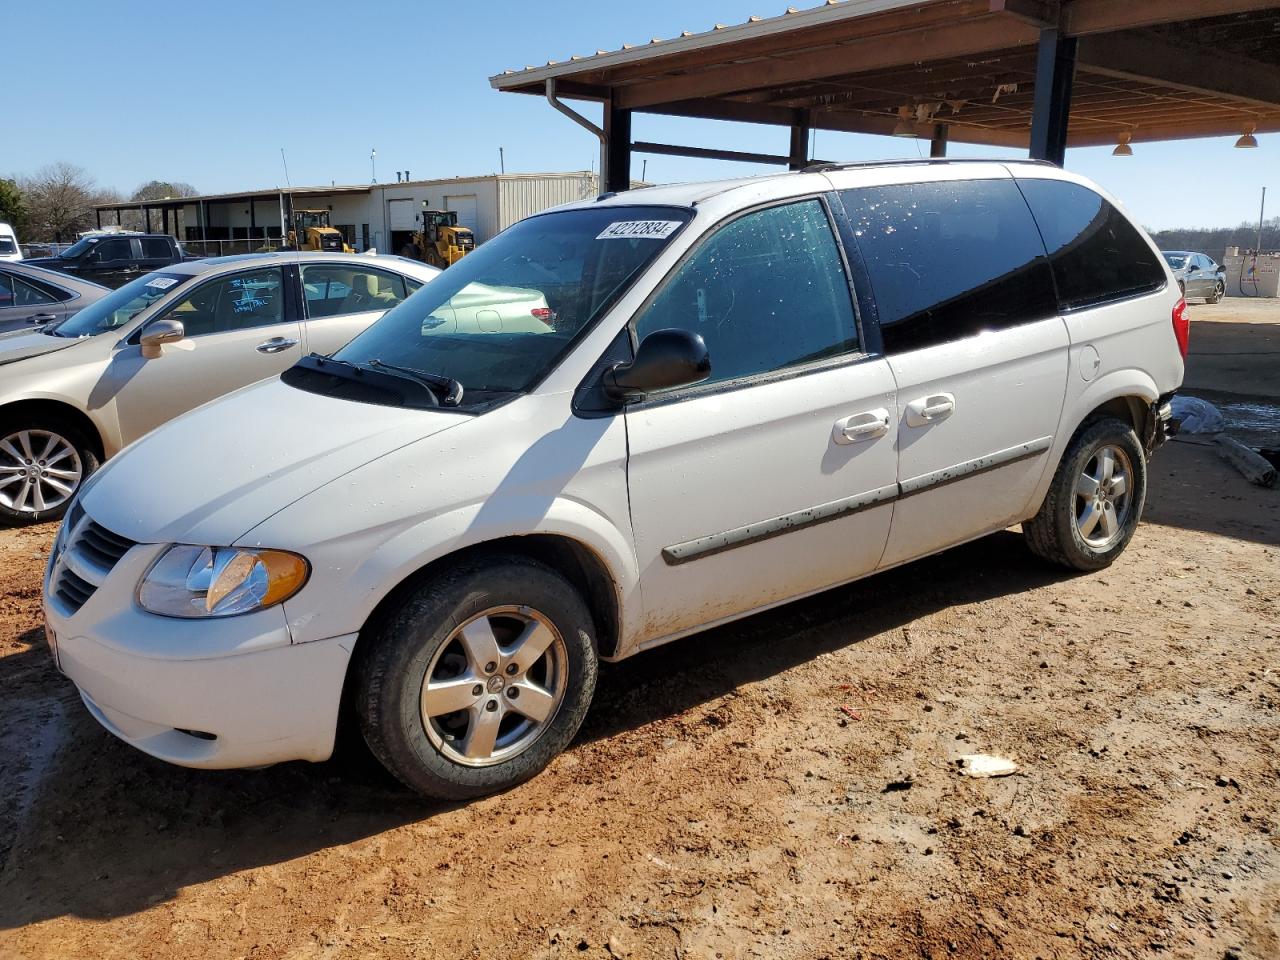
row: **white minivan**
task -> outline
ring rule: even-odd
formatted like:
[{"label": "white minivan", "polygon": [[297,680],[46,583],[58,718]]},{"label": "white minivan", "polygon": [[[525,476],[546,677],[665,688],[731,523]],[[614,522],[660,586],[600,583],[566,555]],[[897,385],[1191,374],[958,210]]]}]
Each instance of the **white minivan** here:
[{"label": "white minivan", "polygon": [[22,261],[23,255],[15,232],[10,224],[0,221],[0,261]]},{"label": "white minivan", "polygon": [[[1147,457],[1165,435],[1169,396],[1181,382],[1188,326],[1179,292],[1152,242],[1094,185],[1046,164],[942,161],[855,165],[737,181],[648,188],[563,207],[523,220],[452,267],[331,356],[306,356],[284,374],[211,403],[149,434],[87,481],[58,533],[43,587],[50,647],[94,716],[115,735],[159,758],[197,768],[241,767],[330,756],[341,711],[350,709],[372,751],[405,783],[424,794],[459,799],[503,789],[532,776],[573,739],[591,700],[599,665],[1022,522],[1033,552],[1075,570],[1101,569],[1126,547],[1144,506]],[[483,308],[486,289],[505,303],[526,302],[535,321]],[[461,303],[472,321],[450,322]]]}]

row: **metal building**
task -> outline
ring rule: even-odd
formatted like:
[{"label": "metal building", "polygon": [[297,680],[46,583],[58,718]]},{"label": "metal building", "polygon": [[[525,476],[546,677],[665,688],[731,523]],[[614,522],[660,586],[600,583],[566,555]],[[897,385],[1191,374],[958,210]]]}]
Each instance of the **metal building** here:
[{"label": "metal building", "polygon": [[498,175],[431,180],[413,180],[365,185],[277,188],[145,201],[129,201],[96,205],[98,227],[123,223],[125,213],[143,229],[175,235],[191,253],[211,255],[249,252],[281,245],[293,209],[328,209],[331,223],[357,251],[375,249],[385,253],[398,253],[420,225],[423,209],[456,210],[459,222],[471,228],[480,244],[518,220],[553,206],[595,196],[598,192],[597,177],[589,171]]}]

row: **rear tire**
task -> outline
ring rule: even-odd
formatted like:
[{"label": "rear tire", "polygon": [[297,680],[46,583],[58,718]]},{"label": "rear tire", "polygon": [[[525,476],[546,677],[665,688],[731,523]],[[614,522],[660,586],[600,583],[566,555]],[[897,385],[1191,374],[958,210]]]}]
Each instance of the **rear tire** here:
[{"label": "rear tire", "polygon": [[1081,571],[1092,571],[1108,567],[1126,547],[1138,525],[1145,500],[1147,477],[1145,453],[1131,425],[1112,416],[1087,421],[1068,445],[1038,514],[1022,525],[1026,541],[1032,552],[1057,565]]},{"label": "rear tire", "polygon": [[598,667],[592,618],[583,600],[569,583],[544,565],[519,557],[495,557],[451,569],[418,587],[360,638],[362,648],[355,679],[360,728],[373,754],[404,784],[424,796],[457,801],[506,790],[534,776],[570,743],[584,719],[594,691]]},{"label": "rear tire", "polygon": [[78,428],[55,418],[43,419],[21,417],[11,420],[0,420],[0,525],[23,526],[55,520],[63,515],[85,481],[101,465],[94,446]]}]

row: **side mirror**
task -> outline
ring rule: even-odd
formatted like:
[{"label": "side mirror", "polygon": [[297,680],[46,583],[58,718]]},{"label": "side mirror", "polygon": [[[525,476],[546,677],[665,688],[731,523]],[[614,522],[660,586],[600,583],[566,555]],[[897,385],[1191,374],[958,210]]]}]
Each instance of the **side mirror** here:
[{"label": "side mirror", "polygon": [[640,343],[633,362],[617,364],[603,373],[604,390],[611,398],[621,401],[641,397],[654,391],[696,383],[706,379],[711,373],[710,357],[703,338],[699,335],[676,329],[663,329],[649,335]]},{"label": "side mirror", "polygon": [[144,359],[156,359],[161,356],[163,344],[184,340],[185,332],[182,322],[171,318],[161,318],[148,325],[143,331],[140,338],[141,352]]}]

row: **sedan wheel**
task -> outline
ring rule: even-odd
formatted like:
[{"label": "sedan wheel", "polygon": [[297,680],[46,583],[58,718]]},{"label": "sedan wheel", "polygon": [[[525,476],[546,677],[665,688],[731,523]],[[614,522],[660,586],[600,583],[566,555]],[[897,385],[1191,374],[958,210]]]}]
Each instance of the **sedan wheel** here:
[{"label": "sedan wheel", "polygon": [[75,444],[64,436],[48,430],[26,429],[10,433],[0,439],[0,505],[19,515],[30,515],[33,519],[65,507],[84,478],[85,466]]},{"label": "sedan wheel", "polygon": [[466,766],[489,766],[512,758],[530,748],[554,720],[567,690],[567,648],[553,625],[544,615],[530,608],[509,606],[488,609],[458,628],[439,649],[426,671],[421,696],[422,723],[432,744],[447,758]]}]

